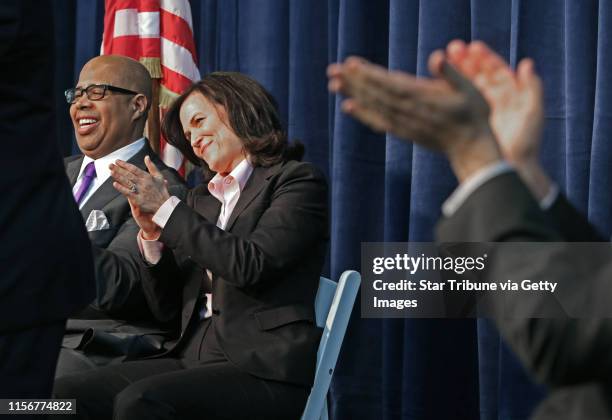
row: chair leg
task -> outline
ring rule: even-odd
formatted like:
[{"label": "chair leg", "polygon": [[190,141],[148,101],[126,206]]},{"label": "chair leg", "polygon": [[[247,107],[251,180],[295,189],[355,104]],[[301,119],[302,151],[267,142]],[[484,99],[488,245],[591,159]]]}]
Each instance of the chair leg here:
[{"label": "chair leg", "polygon": [[326,398],[323,404],[323,408],[322,408],[320,420],[328,420],[328,413],[327,398]]}]

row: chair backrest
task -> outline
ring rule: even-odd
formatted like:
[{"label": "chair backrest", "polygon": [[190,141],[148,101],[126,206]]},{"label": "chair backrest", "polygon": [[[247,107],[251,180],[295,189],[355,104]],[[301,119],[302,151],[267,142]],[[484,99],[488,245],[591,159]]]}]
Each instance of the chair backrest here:
[{"label": "chair backrest", "polygon": [[324,277],[320,277],[319,288],[318,288],[315,300],[315,308],[316,322],[317,326],[323,328],[327,319],[338,284],[330,279]]},{"label": "chair backrest", "polygon": [[301,420],[314,420],[327,419],[327,409],[326,398],[342,343],[361,281],[360,273],[353,271],[345,271],[337,284],[327,278],[321,277],[315,303],[315,308],[317,325],[324,328],[317,356],[317,363],[314,383]]}]

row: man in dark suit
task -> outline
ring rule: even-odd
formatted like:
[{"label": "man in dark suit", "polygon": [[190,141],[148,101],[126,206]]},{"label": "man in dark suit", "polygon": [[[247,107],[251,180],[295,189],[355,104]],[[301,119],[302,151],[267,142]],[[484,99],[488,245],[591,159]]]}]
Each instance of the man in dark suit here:
[{"label": "man in dark suit", "polygon": [[[597,241],[602,239],[582,216],[558,193],[538,162],[539,137],[543,119],[541,85],[530,60],[522,60],[515,75],[501,58],[481,43],[465,44],[455,41],[447,47],[446,53],[436,52],[430,57],[430,68],[435,80],[418,79],[406,74],[388,72],[381,68],[356,59],[330,67],[330,88],[347,94],[351,98],[343,104],[344,109],[375,129],[384,130],[444,153],[449,159],[460,185],[443,207],[444,218],[438,226],[437,239],[442,242],[549,241]],[[535,377],[552,388],[551,395],[535,410],[534,419],[612,419],[612,383],[610,376],[612,361],[612,322],[604,318],[574,319],[533,317],[543,301],[540,294],[522,295],[520,300],[504,294],[512,310],[523,309],[516,317],[497,317],[496,323],[510,345]],[[538,252],[518,258],[497,258],[490,262],[492,273],[513,278],[537,278],[542,275],[564,282],[573,280],[572,295],[564,303],[582,306],[590,305],[595,315],[609,306],[612,264],[607,253],[589,255],[581,259],[557,247],[543,247]],[[491,108],[491,116],[487,104],[477,89],[483,93]],[[496,302],[497,309],[503,309],[502,302]],[[459,74],[450,63],[464,73]]]},{"label": "man in dark suit", "polygon": [[163,350],[163,344],[168,338],[173,320],[168,319],[166,324],[155,321],[146,303],[141,286],[139,264],[140,254],[136,241],[138,227],[132,218],[129,203],[113,186],[108,165],[118,159],[123,159],[146,171],[143,158],[148,155],[155,161],[173,193],[181,196],[185,190],[180,175],[162,163],[150,147],[143,133],[151,98],[151,78],[143,65],[127,57],[115,56],[101,56],[90,60],[83,68],[76,88],[67,90],[66,95],[78,145],[84,154],[66,158],[65,165],[67,174],[93,246],[97,291],[96,298],[86,310],[69,320],[57,371],[58,376],[106,364],[115,359],[136,358],[158,353]]},{"label": "man in dark suit", "polygon": [[94,298],[93,268],[89,242],[65,176],[56,142],[53,103],[53,26],[51,4],[31,1],[9,0],[0,3],[0,65],[3,69],[0,81],[0,135],[2,139],[0,190],[1,199],[0,216],[0,398],[49,398],[56,362],[67,317],[87,304]]}]

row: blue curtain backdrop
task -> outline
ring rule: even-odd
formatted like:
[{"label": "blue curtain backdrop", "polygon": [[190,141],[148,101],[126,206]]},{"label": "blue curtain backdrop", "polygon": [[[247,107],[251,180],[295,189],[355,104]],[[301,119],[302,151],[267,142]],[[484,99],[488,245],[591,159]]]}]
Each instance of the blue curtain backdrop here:
[{"label": "blue curtain backdrop", "polygon": [[[303,140],[307,149],[306,158],[325,170],[331,184],[332,222],[329,274],[336,279],[343,270],[360,268],[360,243],[366,241],[430,241],[441,204],[456,185],[447,163],[436,155],[393,138],[373,133],[340,112],[338,99],[327,94],[325,70],[328,63],[356,54],[392,68],[427,76],[427,55],[454,38],[484,40],[514,65],[523,57],[533,57],[544,80],[546,99],[546,126],[542,157],[546,167],[568,196],[607,236],[612,233],[611,157],[612,109],[612,0],[496,0],[328,0],[193,0],[192,5],[195,35],[202,73],[218,70],[233,70],[248,73],[263,83],[277,98],[291,137]],[[547,391],[533,384],[487,320],[373,320],[361,319],[358,307],[353,315],[330,394],[333,419],[524,419]],[[99,53],[104,5],[102,0],[56,0],[57,72],[55,81],[60,104],[60,92],[75,81],[82,63]],[[58,132],[65,154],[75,150],[69,120],[59,109]]]}]

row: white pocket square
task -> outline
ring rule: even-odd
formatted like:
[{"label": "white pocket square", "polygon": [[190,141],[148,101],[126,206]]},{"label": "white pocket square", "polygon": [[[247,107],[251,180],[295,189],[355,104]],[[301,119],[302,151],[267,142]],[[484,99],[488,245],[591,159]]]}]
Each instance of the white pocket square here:
[{"label": "white pocket square", "polygon": [[110,227],[109,223],[103,211],[99,210],[92,210],[89,215],[86,221],[86,228],[88,232],[103,230],[109,229]]}]

